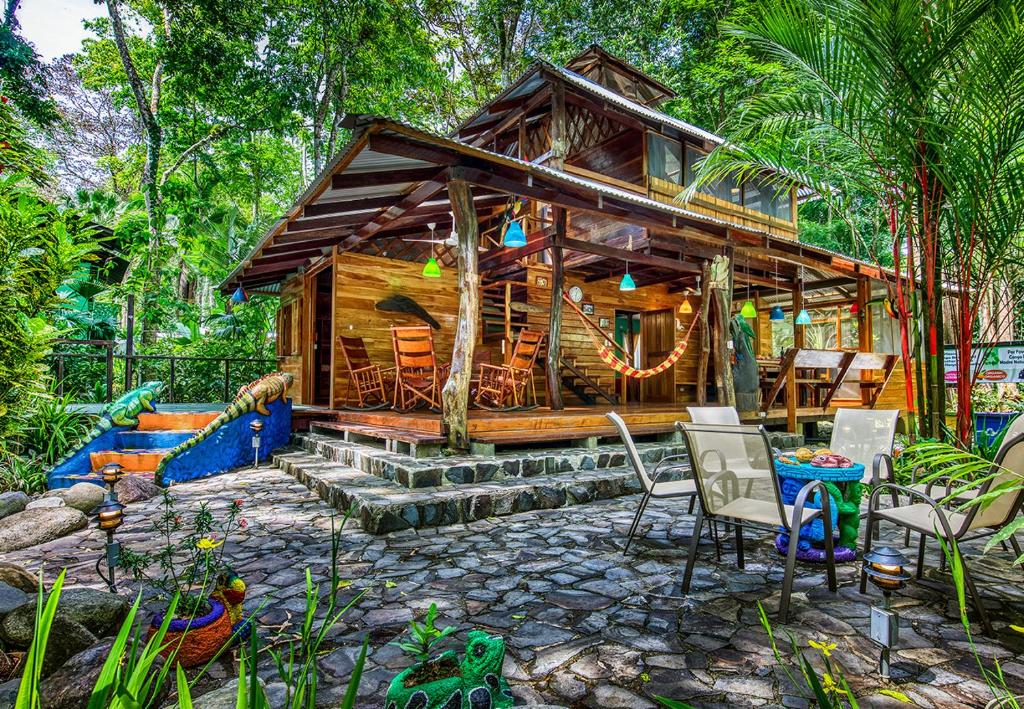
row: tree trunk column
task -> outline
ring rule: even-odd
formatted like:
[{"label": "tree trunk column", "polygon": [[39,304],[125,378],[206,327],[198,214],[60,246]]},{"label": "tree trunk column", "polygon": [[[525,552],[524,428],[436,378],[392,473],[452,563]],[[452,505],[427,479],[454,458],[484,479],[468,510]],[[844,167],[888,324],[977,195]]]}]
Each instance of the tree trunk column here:
[{"label": "tree trunk column", "polygon": [[455,336],[449,377],[442,390],[443,418],[447,433],[449,447],[456,449],[469,448],[468,423],[469,394],[474,351],[479,325],[479,302],[480,280],[478,262],[479,228],[470,185],[462,180],[452,179],[447,185],[458,236],[458,267],[459,317]]},{"label": "tree trunk column", "polygon": [[729,338],[729,324],[731,317],[732,289],[731,259],[723,255],[714,256],[710,270],[711,280],[708,284],[715,315],[712,325],[712,334],[715,344],[715,376],[719,405],[735,407],[736,401],[731,362],[732,351]]},{"label": "tree trunk column", "polygon": [[563,302],[562,295],[564,288],[563,253],[562,247],[566,230],[566,211],[562,208],[553,208],[554,227],[553,244],[551,248],[552,269],[551,278],[551,296],[549,314],[548,344],[546,362],[546,378],[547,398],[550,409],[555,411],[564,409],[561,393],[561,353],[560,340]]}]

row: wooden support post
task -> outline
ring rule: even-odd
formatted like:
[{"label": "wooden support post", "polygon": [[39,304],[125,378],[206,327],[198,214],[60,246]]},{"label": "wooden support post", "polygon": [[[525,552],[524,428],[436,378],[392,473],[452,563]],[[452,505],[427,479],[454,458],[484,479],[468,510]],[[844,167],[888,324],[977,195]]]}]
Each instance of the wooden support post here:
[{"label": "wooden support post", "polygon": [[459,179],[451,179],[447,185],[458,236],[458,268],[459,318],[455,336],[449,377],[442,390],[443,418],[447,433],[449,447],[455,449],[468,449],[470,444],[468,433],[468,413],[470,386],[474,351],[479,329],[480,279],[478,264],[479,229],[471,188],[468,183]]},{"label": "wooden support post", "polygon": [[564,287],[563,254],[562,246],[566,231],[566,213],[563,208],[553,207],[554,232],[551,253],[552,268],[551,279],[551,296],[549,314],[548,342],[546,362],[546,375],[547,401],[552,412],[564,409],[561,393],[561,329],[563,300],[562,295]]},{"label": "wooden support post", "polygon": [[714,319],[712,323],[712,333],[715,343],[715,376],[719,405],[736,407],[735,390],[732,371],[729,332],[731,313],[732,292],[731,283],[732,260],[728,256],[720,255],[714,258],[711,267],[711,282],[707,285],[711,291],[711,298],[714,308]]},{"label": "wooden support post", "polygon": [[791,433],[798,433],[797,406],[798,385],[796,379],[795,356],[789,360],[788,368],[784,372],[780,372],[780,376],[785,376],[787,425],[787,430]]},{"label": "wooden support post", "polygon": [[707,388],[708,362],[711,355],[710,335],[711,309],[711,263],[708,259],[702,263],[702,281],[704,285],[701,292],[701,300],[699,313],[701,320],[699,328],[700,355],[697,368],[697,402],[699,406],[705,406],[707,402]]},{"label": "wooden support post", "polygon": [[125,382],[124,391],[127,392],[133,389],[134,328],[135,316],[135,295],[130,293],[127,297],[126,311],[127,309],[126,322],[125,359]]},{"label": "wooden support post", "polygon": [[564,85],[559,82],[555,82],[552,87],[552,95],[551,122],[550,126],[551,144],[549,166],[562,170],[567,152],[566,107]]},{"label": "wooden support post", "polygon": [[[858,351],[863,352],[873,352],[873,340],[870,314],[868,308],[868,303],[870,299],[871,283],[869,279],[862,278],[857,281],[856,302],[858,310],[856,317],[858,328]],[[866,387],[861,387],[861,397],[862,405],[868,404],[872,397],[870,389]],[[872,375],[866,370],[861,370],[861,382],[865,381]]]},{"label": "wooden support post", "polygon": [[796,318],[804,307],[803,296],[803,283],[802,279],[798,279],[792,295],[794,326],[794,346],[799,349],[805,348],[805,326],[795,324]]}]

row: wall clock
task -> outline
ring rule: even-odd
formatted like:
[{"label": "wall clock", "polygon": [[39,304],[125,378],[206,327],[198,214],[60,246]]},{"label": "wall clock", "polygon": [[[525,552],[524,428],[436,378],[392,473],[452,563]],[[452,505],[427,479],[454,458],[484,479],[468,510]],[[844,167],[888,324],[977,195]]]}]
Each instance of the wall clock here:
[{"label": "wall clock", "polygon": [[569,290],[569,296],[573,303],[579,304],[582,300],[584,295],[581,287],[577,285],[573,285]]}]

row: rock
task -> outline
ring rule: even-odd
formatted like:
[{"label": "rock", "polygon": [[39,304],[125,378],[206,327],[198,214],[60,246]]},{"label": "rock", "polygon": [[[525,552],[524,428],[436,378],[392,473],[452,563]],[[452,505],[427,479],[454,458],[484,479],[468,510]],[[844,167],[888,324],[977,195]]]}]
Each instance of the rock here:
[{"label": "rock", "polygon": [[32,510],[65,507],[66,504],[63,498],[59,496],[54,496],[50,497],[44,497],[31,501],[26,505],[25,510]]},{"label": "rock", "polygon": [[20,687],[20,678],[15,678],[0,684],[0,706],[5,707],[13,707]]},{"label": "rock", "polygon": [[86,482],[80,482],[66,489],[61,497],[67,506],[81,511],[87,514],[91,513],[93,509],[103,502],[105,496],[105,492],[103,488],[95,484]]},{"label": "rock", "polygon": [[28,594],[22,590],[11,586],[0,581],[0,618],[17,608],[28,603],[30,599]]},{"label": "rock", "polygon": [[[86,627],[63,614],[58,610],[50,629],[42,671],[44,677],[48,676],[63,664],[67,659],[93,645],[97,639]],[[24,649],[28,647],[32,640],[35,621],[35,603],[28,603],[7,614],[0,623],[0,638],[10,646]]]},{"label": "rock", "polygon": [[[235,709],[237,701],[238,683],[237,677],[219,688],[198,697],[193,697],[192,706],[196,709]],[[163,709],[178,709],[178,703],[168,705]],[[265,682],[261,678],[258,683],[265,689]]]},{"label": "rock", "polygon": [[63,591],[58,604],[59,612],[76,622],[81,624],[98,637],[117,634],[132,605],[126,597],[104,591],[82,587],[73,587]]},{"label": "rock", "polygon": [[19,512],[23,511],[29,502],[29,498],[26,493],[19,491],[13,491],[0,494],[0,519]]},{"label": "rock", "polygon": [[[106,638],[79,652],[71,657],[56,671],[40,684],[40,692],[43,709],[78,709],[86,705],[104,664],[109,655],[115,638]],[[154,670],[158,672],[164,661],[163,656],[157,656],[154,665]],[[166,682],[162,691],[165,695],[169,686]],[[137,652],[143,652],[141,646]]]},{"label": "rock", "polygon": [[124,477],[115,484],[114,490],[118,497],[118,501],[124,504],[130,504],[150,499],[160,494],[162,488],[150,479],[139,475],[131,475]]},{"label": "rock", "polygon": [[36,593],[38,586],[38,578],[21,567],[12,563],[0,562],[0,582],[30,594]]},{"label": "rock", "polygon": [[0,520],[0,553],[18,550],[55,540],[86,527],[88,523],[86,515],[78,509],[63,507],[28,510],[13,514]]}]

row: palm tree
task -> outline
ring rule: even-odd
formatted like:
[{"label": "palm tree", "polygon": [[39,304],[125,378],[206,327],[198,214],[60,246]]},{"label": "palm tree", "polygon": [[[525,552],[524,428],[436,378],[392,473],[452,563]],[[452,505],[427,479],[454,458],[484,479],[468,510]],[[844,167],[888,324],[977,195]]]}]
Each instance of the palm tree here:
[{"label": "palm tree", "polygon": [[[730,175],[736,179],[767,178],[783,191],[798,183],[813,186],[856,235],[855,203],[846,195],[873,195],[874,217],[887,225],[896,277],[888,284],[899,316],[908,411],[915,411],[911,355],[916,349],[912,304],[920,283],[925,356],[926,432],[937,435],[944,406],[941,323],[944,279],[953,281],[957,293],[976,292],[980,262],[989,274],[1006,256],[1006,238],[1021,214],[1017,150],[1021,140],[1024,101],[1010,101],[1019,90],[1022,68],[1020,19],[1010,0],[773,0],[754,18],[728,29],[793,71],[801,81],[793,92],[759,94],[740,106],[729,126],[729,141],[706,158],[695,183],[679,197],[684,200],[702,186]],[[943,269],[943,260],[955,247],[958,228],[986,248],[956,253],[972,262],[970,269]],[[966,327],[959,352],[970,355],[971,327]],[[958,322],[973,325],[970,313],[957,312]],[[984,232],[998,212],[998,233]],[[960,382],[969,398],[970,381]]]}]

